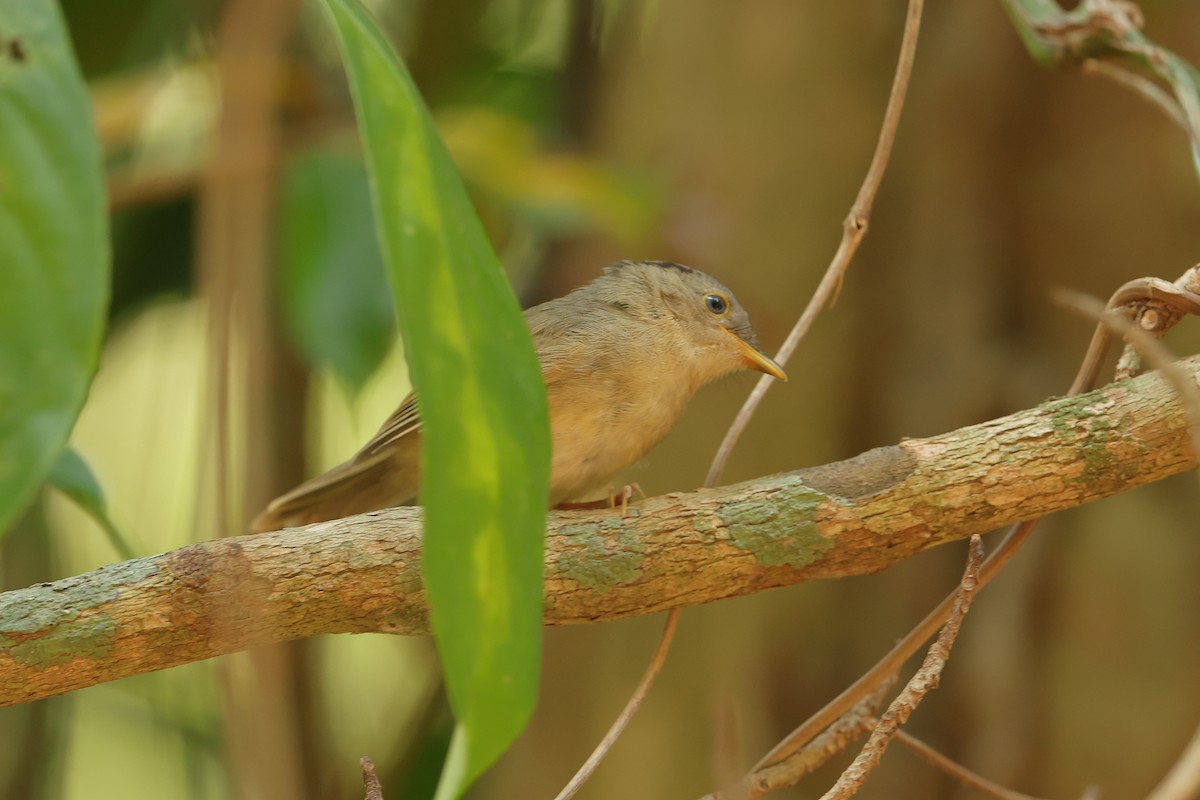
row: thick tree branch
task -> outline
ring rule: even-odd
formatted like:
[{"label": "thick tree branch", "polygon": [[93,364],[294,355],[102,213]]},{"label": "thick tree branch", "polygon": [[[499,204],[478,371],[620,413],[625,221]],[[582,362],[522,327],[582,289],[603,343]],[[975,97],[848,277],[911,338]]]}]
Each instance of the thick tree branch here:
[{"label": "thick tree branch", "polygon": [[[545,616],[547,624],[581,623],[636,615],[742,595],[809,580],[875,572],[936,545],[1099,499],[1195,467],[1186,415],[1172,388],[1155,373],[933,438],[909,440],[832,464],[717,489],[655,497],[634,506],[623,520],[618,513],[554,512],[548,517]],[[424,633],[428,624],[419,571],[420,509],[401,508],[274,533],[217,540],[102,568],[82,575],[0,595],[0,706],[29,701],[116,679],[278,641],[328,633],[363,632]],[[1200,373],[1199,355],[1178,363],[1194,381]]]}]

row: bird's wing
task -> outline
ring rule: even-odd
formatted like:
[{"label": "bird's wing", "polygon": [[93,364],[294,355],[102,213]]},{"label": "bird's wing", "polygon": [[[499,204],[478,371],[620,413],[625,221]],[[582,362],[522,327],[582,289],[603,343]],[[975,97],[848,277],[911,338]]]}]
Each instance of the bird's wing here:
[{"label": "bird's wing", "polygon": [[384,423],[379,430],[359,451],[353,460],[368,460],[382,451],[386,451],[402,438],[419,430],[421,425],[415,393],[410,393]]},{"label": "bird's wing", "polygon": [[411,500],[410,495],[415,495],[419,481],[417,462],[419,450],[404,445],[416,442],[416,436],[406,439],[411,434],[419,434],[420,423],[414,394],[410,394],[384,423],[374,437],[350,459],[275,499],[252,524],[252,530],[259,532],[334,518]]}]

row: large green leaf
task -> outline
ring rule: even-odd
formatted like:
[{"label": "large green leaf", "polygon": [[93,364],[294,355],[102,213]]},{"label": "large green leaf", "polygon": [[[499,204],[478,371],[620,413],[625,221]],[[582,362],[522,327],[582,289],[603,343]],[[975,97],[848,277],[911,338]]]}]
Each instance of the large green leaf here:
[{"label": "large green leaf", "polygon": [[419,394],[423,425],[424,576],[432,612],[432,623],[458,723],[438,797],[455,797],[503,751],[528,720],[535,700],[540,655],[542,550],[549,465],[549,440],[545,395],[535,354],[517,303],[429,115],[401,61],[358,0],[325,0],[337,29],[366,150],[381,244],[391,281],[410,374]]},{"label": "large green leaf", "polygon": [[0,531],[4,530],[56,462],[84,400],[97,360],[107,302],[109,251],[102,164],[85,86],[76,64],[57,5],[51,0],[6,0],[0,4]]}]

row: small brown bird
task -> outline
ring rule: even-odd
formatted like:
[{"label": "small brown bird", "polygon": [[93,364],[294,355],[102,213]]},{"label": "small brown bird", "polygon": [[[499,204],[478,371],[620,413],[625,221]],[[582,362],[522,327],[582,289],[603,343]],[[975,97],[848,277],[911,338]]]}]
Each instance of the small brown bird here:
[{"label": "small brown bird", "polygon": [[[746,367],[786,380],[783,369],[760,350],[746,313],[724,285],[702,272],[672,262],[627,261],[608,266],[600,277],[564,296],[526,310],[525,314],[546,383],[552,440],[552,456],[549,498],[551,507],[604,490],[619,472],[639,460],[669,432],[696,391],[709,382]],[[275,500],[252,524],[256,533],[320,521],[413,502],[419,491],[420,422],[415,396],[410,393],[377,433],[354,457]]]}]

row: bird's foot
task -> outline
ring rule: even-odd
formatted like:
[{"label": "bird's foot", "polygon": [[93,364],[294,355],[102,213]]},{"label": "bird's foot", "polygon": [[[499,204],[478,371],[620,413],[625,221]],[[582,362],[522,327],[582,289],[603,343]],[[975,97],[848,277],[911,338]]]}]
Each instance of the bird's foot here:
[{"label": "bird's foot", "polygon": [[619,507],[621,511],[621,518],[626,517],[630,500],[636,495],[644,499],[646,495],[637,482],[623,486],[619,491],[610,487],[607,499],[599,499],[591,501],[577,502],[566,502],[558,504],[555,508],[559,510],[596,510]]},{"label": "bird's foot", "polygon": [[626,518],[629,503],[635,494],[645,499],[646,495],[637,482],[624,485],[620,491],[616,493],[610,486],[608,500],[610,508],[619,506],[621,510],[621,517]]}]

